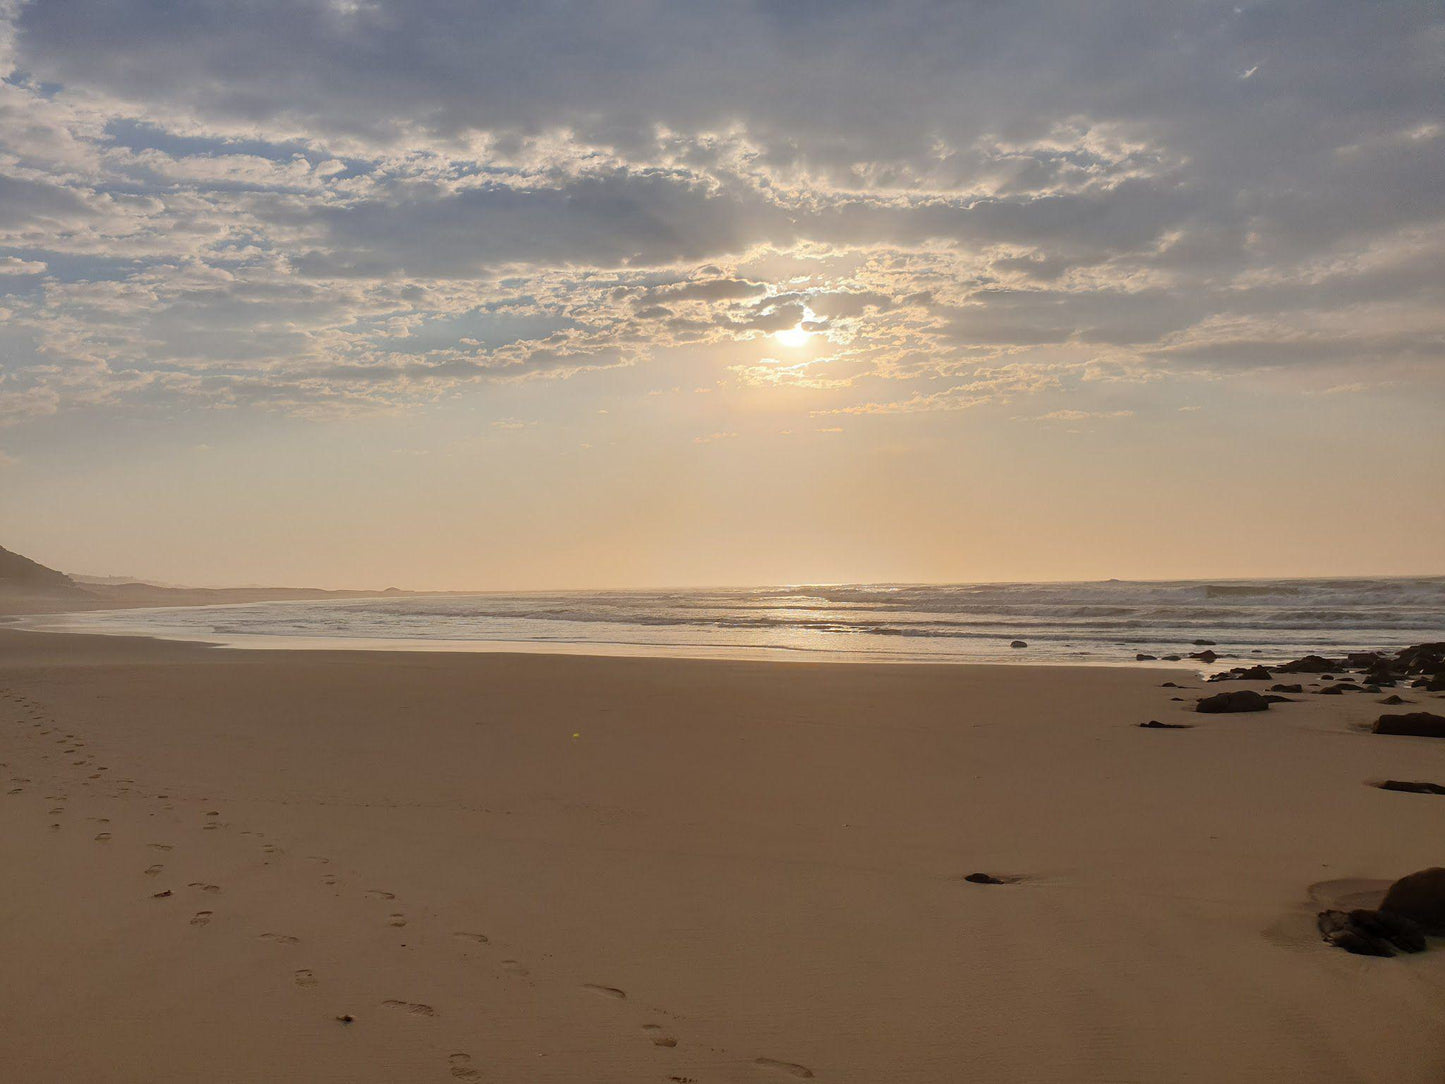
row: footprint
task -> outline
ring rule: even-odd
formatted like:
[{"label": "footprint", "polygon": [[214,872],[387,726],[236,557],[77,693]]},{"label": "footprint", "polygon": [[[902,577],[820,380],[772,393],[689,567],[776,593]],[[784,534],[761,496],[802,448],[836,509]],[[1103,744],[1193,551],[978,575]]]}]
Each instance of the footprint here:
[{"label": "footprint", "polygon": [[454,1053],[449,1056],[449,1063],[451,1076],[456,1079],[467,1080],[479,1080],[481,1075],[478,1070],[472,1067],[472,1056],[465,1053]]},{"label": "footprint", "polygon": [[485,935],[480,933],[466,932],[456,932],[452,935],[457,938],[472,941],[481,944],[485,944],[489,943],[489,938]]},{"label": "footprint", "polygon": [[108,842],[112,837],[110,832],[101,832],[94,837],[95,841],[100,842]]},{"label": "footprint", "polygon": [[625,999],[627,995],[624,990],[608,986],[588,983],[583,985],[583,989],[589,990],[602,996],[614,999]]},{"label": "footprint", "polygon": [[400,913],[394,913],[389,916],[387,925],[399,928],[406,926],[407,921],[404,915]]},{"label": "footprint", "polygon": [[754,1063],[760,1066],[781,1071],[798,1078],[813,1078],[814,1074],[810,1069],[802,1065],[765,1057],[754,1058]]},{"label": "footprint", "polygon": [[259,939],[269,941],[276,944],[282,944],[289,945],[299,943],[299,938],[289,935],[285,935],[267,932],[259,935]]},{"label": "footprint", "polygon": [[210,923],[213,911],[201,911],[196,913],[190,921],[190,924],[194,926],[204,926]]},{"label": "footprint", "polygon": [[519,977],[524,977],[530,974],[529,969],[524,965],[518,961],[513,959],[502,960],[502,966],[506,971]]},{"label": "footprint", "polygon": [[164,864],[152,864],[143,871],[144,875],[149,876],[156,876],[164,870]]},{"label": "footprint", "polygon": [[677,1046],[677,1039],[667,1034],[661,1025],[653,1024],[646,1024],[640,1028],[655,1046],[666,1048],[672,1048]]},{"label": "footprint", "polygon": [[146,845],[152,849],[167,852],[174,850],[173,845],[160,843],[150,843]]},{"label": "footprint", "polygon": [[190,882],[187,887],[197,888],[204,892],[215,894],[221,891],[220,886],[201,882]]},{"label": "footprint", "polygon": [[294,974],[294,981],[296,985],[303,987],[313,987],[317,985],[318,981],[311,970],[307,969],[299,969]]},{"label": "footprint", "polygon": [[394,900],[396,897],[394,893],[381,890],[369,890],[364,894],[364,898],[375,901],[385,901]]},{"label": "footprint", "polygon": [[438,1015],[435,1009],[428,1005],[420,1003],[412,1003],[396,999],[388,999],[381,1004],[385,1007],[403,1010],[412,1015],[434,1017]]}]

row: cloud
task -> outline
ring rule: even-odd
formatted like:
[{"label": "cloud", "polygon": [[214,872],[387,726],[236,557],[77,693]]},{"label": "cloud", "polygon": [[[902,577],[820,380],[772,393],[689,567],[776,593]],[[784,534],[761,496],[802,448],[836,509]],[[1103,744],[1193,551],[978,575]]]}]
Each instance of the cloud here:
[{"label": "cloud", "polygon": [[[50,0],[0,9],[0,417],[184,405],[324,414],[409,409],[483,382],[566,378],[696,348],[730,346],[733,380],[812,394],[819,409],[871,414],[958,410],[1091,379],[1172,379],[1271,372],[1330,386],[1368,383],[1441,392],[1445,374],[1445,134],[1436,103],[1445,17],[1429,5],[1383,5],[1362,29],[1357,6],[1341,0],[1263,4],[890,3],[681,5],[652,0],[616,7],[266,0],[225,10],[147,0]],[[779,364],[760,355],[767,335],[808,320],[831,360]],[[826,400],[867,382],[868,402]]]}]

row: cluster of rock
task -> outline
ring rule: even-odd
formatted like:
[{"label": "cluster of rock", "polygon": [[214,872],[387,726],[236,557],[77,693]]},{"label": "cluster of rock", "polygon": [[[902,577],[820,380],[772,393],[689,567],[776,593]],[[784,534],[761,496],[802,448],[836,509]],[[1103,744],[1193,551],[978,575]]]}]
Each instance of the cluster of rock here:
[{"label": "cluster of rock", "polygon": [[1433,867],[1406,876],[1395,882],[1387,891],[1378,910],[1358,909],[1350,911],[1330,910],[1318,912],[1317,925],[1322,937],[1327,943],[1359,955],[1390,957],[1398,950],[1412,954],[1427,948],[1426,936],[1445,936],[1445,868]]},{"label": "cluster of rock", "polygon": [[[1376,693],[1404,684],[1430,692],[1445,692],[1445,642],[1433,642],[1405,648],[1392,654],[1385,652],[1354,652],[1337,659],[1313,655],[1274,665],[1237,666],[1211,676],[1209,682],[1270,680],[1277,675],[1309,674],[1331,683],[1315,691],[1320,695],[1343,695],[1347,693]],[[1198,700],[1196,711],[1207,713],[1264,711],[1272,704],[1291,701],[1284,693],[1299,694],[1305,691],[1302,683],[1275,683],[1266,694],[1248,690],[1223,692]],[[1445,718],[1425,711],[1381,716],[1373,728],[1376,733],[1445,737]],[[1395,705],[1408,702],[1397,695],[1390,695],[1380,702]],[[1358,681],[1334,678],[1336,674],[1358,674]]]},{"label": "cluster of rock", "polygon": [[1332,680],[1337,673],[1356,672],[1362,684],[1341,681],[1337,687],[1342,691],[1360,691],[1375,692],[1404,683],[1429,692],[1445,692],[1445,641],[1410,646],[1392,654],[1385,652],[1352,652],[1336,659],[1313,654],[1291,661],[1273,665],[1238,666],[1211,676],[1210,681],[1243,680],[1269,680],[1276,674],[1317,674],[1324,680]]}]

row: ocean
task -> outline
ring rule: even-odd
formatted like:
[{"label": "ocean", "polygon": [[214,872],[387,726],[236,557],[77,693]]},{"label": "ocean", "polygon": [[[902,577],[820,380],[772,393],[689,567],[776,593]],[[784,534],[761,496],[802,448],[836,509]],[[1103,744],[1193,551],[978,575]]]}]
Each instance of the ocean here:
[{"label": "ocean", "polygon": [[28,626],[206,641],[241,647],[318,647],[533,651],[843,661],[1021,662],[1135,664],[1137,654],[1187,654],[1209,641],[1220,656],[1280,659],[1306,654],[1395,647],[1445,638],[1445,577],[1414,578],[920,585],[912,584],[824,585],[698,590],[486,593],[104,611],[31,619]]}]

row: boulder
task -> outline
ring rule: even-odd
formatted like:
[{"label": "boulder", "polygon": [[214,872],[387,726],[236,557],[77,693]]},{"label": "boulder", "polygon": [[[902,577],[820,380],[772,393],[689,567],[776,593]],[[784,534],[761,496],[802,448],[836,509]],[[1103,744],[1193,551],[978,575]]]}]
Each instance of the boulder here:
[{"label": "boulder", "polygon": [[1387,705],[1398,705],[1410,702],[1396,694],[1392,694],[1377,702]]},{"label": "boulder", "polygon": [[1317,916],[1317,926],[1323,939],[1328,943],[1356,954],[1384,957],[1393,957],[1395,948],[1410,953],[1423,951],[1426,947],[1424,932],[1418,923],[1406,916],[1382,910],[1357,909],[1347,912],[1332,910],[1320,912]]},{"label": "boulder", "polygon": [[1278,665],[1275,669],[1284,673],[1326,673],[1336,668],[1336,664],[1318,655],[1308,655],[1299,659]]},{"label": "boulder", "polygon": [[1137,724],[1140,728],[1157,729],[1183,729],[1192,728],[1190,724],[1172,724],[1161,722],[1157,720],[1151,720],[1147,722]]},{"label": "boulder", "polygon": [[1382,714],[1373,725],[1372,732],[1378,734],[1445,738],[1445,717],[1427,712],[1414,712],[1401,714]]},{"label": "boulder", "polygon": [[1317,916],[1317,926],[1324,942],[1354,954],[1382,957],[1393,957],[1394,953],[1388,943],[1356,927],[1345,912],[1335,910],[1321,911]]},{"label": "boulder", "polygon": [[1278,703],[1291,703],[1298,702],[1291,698],[1275,694],[1264,694],[1265,701],[1271,704]]},{"label": "boulder", "polygon": [[972,873],[962,878],[968,882],[977,884],[998,885],[1007,883],[1005,880],[985,873]]},{"label": "boulder", "polygon": [[1025,648],[1029,645],[1025,641],[1019,640],[1015,640],[1011,642],[1010,647],[1016,649]]},{"label": "boulder", "polygon": [[1208,639],[1196,639],[1190,642],[1195,646],[1200,646],[1209,647],[1216,646],[1216,642]]},{"label": "boulder", "polygon": [[1203,652],[1192,653],[1187,657],[1202,661],[1207,664],[1212,663],[1220,657],[1211,650],[1206,648]]},{"label": "boulder", "polygon": [[1303,686],[1300,684],[1276,684],[1270,687],[1270,692],[1285,693],[1303,693]]},{"label": "boulder", "polygon": [[1248,668],[1240,668],[1235,671],[1239,680],[1269,680],[1272,676],[1271,671],[1262,665],[1258,665]]},{"label": "boulder", "polygon": [[1414,921],[1427,935],[1445,935],[1445,868],[1433,867],[1407,875],[1396,882],[1388,889],[1379,910]]},{"label": "boulder", "polygon": [[1164,661],[1181,661],[1181,656],[1177,654],[1171,654],[1160,657]]},{"label": "boulder", "polygon": [[1239,690],[1220,693],[1201,699],[1196,703],[1196,712],[1205,713],[1224,713],[1251,712],[1269,710],[1269,702],[1260,694],[1251,690]]},{"label": "boulder", "polygon": [[1150,654],[1140,653],[1136,653],[1136,661],[1153,661],[1157,660],[1157,656]]}]

